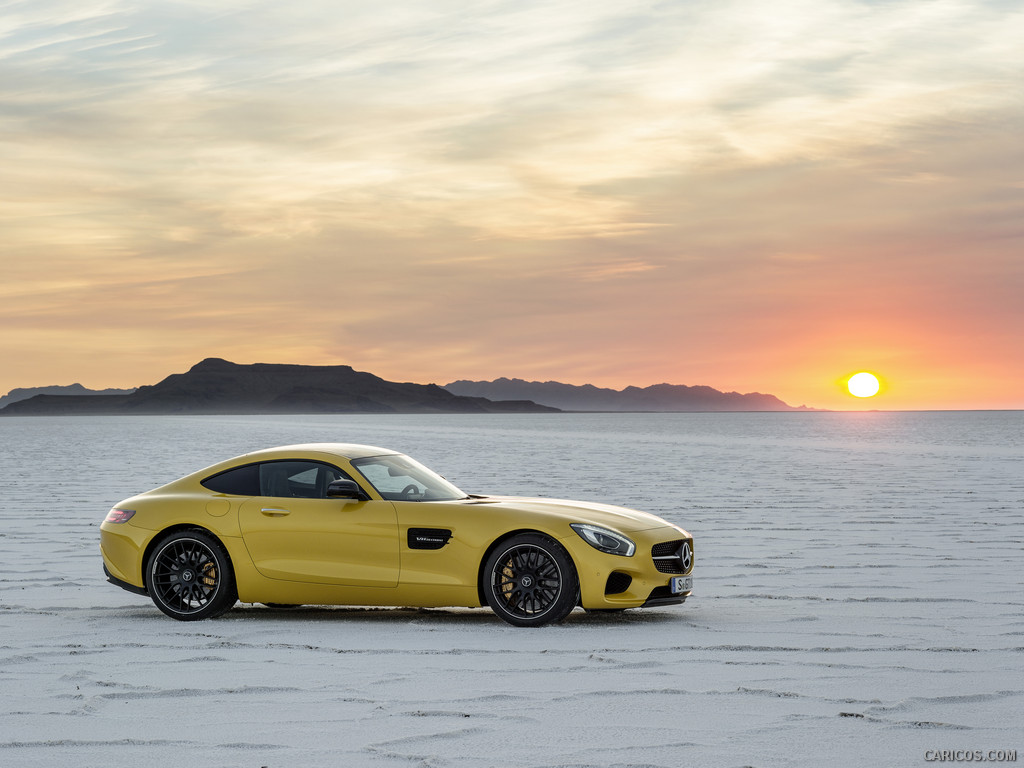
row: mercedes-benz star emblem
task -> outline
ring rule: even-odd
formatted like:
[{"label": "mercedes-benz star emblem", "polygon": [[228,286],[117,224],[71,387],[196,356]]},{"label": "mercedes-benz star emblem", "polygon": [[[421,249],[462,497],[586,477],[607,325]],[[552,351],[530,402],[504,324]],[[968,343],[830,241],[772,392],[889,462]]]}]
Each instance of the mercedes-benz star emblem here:
[{"label": "mercedes-benz star emblem", "polygon": [[683,546],[680,552],[680,558],[684,573],[685,572],[690,569],[692,561],[692,554],[690,546],[688,542],[684,542]]}]

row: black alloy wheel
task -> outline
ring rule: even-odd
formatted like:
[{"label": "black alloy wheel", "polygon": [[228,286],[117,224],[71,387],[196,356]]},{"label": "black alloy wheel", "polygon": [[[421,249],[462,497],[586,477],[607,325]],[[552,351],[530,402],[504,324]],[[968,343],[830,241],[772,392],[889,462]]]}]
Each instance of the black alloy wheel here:
[{"label": "black alloy wheel", "polygon": [[493,551],[486,563],[482,574],[483,590],[487,603],[500,618],[513,625],[523,627],[539,626],[564,619],[574,608],[578,600],[579,586],[577,573],[571,558],[562,546],[548,537],[540,534],[520,534],[504,542]]},{"label": "black alloy wheel", "polygon": [[200,529],[191,529],[171,533],[159,542],[149,561],[147,585],[154,604],[168,616],[183,621],[195,621],[219,616],[231,608],[237,600],[237,595],[233,572],[227,553],[215,537]]}]

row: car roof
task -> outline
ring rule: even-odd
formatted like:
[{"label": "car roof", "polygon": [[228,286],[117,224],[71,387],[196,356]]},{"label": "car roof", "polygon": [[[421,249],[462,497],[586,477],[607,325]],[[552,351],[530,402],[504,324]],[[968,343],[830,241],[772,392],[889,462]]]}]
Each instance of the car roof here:
[{"label": "car roof", "polygon": [[377,456],[397,454],[399,452],[389,449],[367,445],[347,443],[307,443],[275,447],[254,451],[237,458],[241,459],[256,460],[291,458],[303,458],[302,454],[328,454],[348,460]]}]

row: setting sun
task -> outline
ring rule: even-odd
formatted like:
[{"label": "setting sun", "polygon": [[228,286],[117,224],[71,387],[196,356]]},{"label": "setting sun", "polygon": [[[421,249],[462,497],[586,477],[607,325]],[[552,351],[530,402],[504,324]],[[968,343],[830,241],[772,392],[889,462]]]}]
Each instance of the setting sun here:
[{"label": "setting sun", "polygon": [[873,396],[878,393],[880,386],[878,378],[873,374],[866,372],[861,372],[852,376],[848,381],[848,388],[850,393],[856,397],[865,398]]}]

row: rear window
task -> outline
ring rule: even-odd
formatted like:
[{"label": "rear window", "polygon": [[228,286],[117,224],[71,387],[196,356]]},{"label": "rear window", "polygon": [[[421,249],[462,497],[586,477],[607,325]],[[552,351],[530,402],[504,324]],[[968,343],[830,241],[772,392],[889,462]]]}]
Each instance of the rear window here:
[{"label": "rear window", "polygon": [[241,496],[260,496],[259,467],[258,463],[228,470],[205,479],[200,483],[205,487],[214,492]]}]

